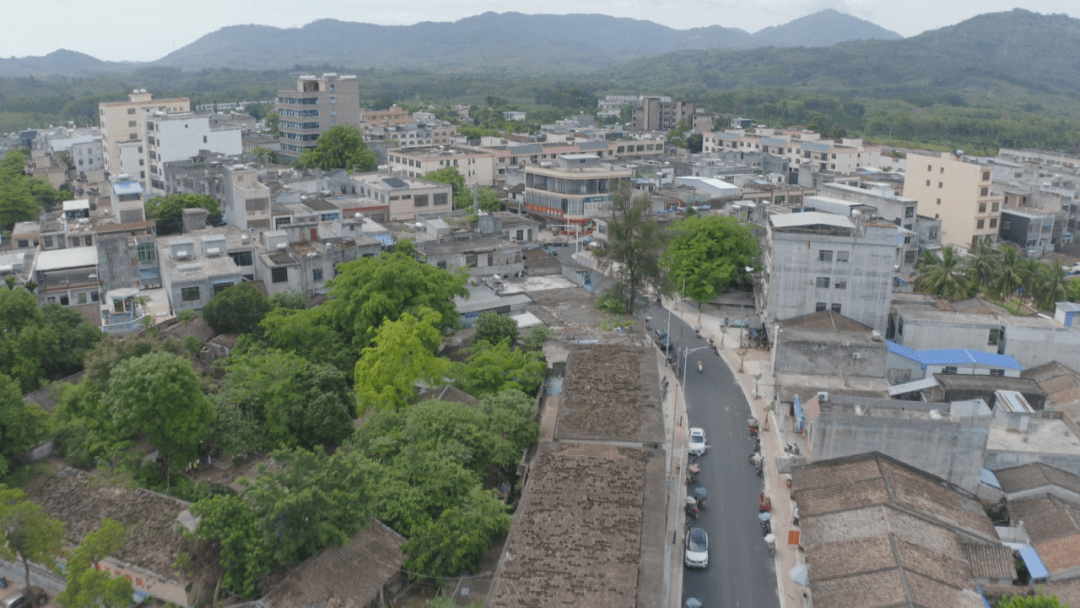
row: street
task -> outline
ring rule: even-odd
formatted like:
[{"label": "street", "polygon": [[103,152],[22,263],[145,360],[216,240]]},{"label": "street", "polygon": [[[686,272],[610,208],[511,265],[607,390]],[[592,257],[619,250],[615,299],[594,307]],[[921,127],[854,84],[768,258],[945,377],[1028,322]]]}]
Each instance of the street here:
[{"label": "street", "polygon": [[[706,433],[708,449],[697,463],[701,470],[697,483],[691,484],[687,491],[704,484],[708,490],[708,507],[690,525],[706,528],[709,539],[709,566],[702,570],[684,569],[682,598],[697,597],[707,607],[725,607],[764,608],[779,607],[774,561],[764,543],[758,520],[758,498],[765,482],[755,474],[748,460],[752,444],[748,438],[747,420],[750,416],[750,408],[732,372],[712,349],[706,348],[689,354],[690,365],[686,372],[688,423],[683,427],[677,427],[677,432],[687,432],[688,427],[702,427]],[[696,338],[694,329],[672,314],[670,332],[673,346],[680,350],[680,365],[683,350],[708,346],[707,340]],[[667,310],[650,304],[651,328],[667,329]],[[705,370],[700,374],[695,363],[700,358]]]}]

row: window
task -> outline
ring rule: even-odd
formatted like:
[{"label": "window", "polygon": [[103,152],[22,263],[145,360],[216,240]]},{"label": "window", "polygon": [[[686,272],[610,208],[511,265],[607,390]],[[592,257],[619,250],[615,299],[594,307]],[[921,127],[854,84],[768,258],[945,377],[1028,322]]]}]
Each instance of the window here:
[{"label": "window", "polygon": [[988,171],[984,171],[982,175],[982,181],[990,181],[991,177],[991,173]]},{"label": "window", "polygon": [[99,302],[99,292],[90,292],[90,297],[91,301],[95,303]]},{"label": "window", "polygon": [[931,180],[926,180],[926,185],[927,187],[931,186]]},{"label": "window", "polygon": [[943,182],[938,181],[938,187],[939,189],[943,188]]},{"label": "window", "polygon": [[193,287],[185,287],[181,289],[181,297],[182,301],[187,302],[196,301],[200,300],[200,289],[197,285]]},{"label": "window", "polygon": [[999,340],[1000,329],[990,329],[988,339],[988,345],[997,345]]},{"label": "window", "polygon": [[312,275],[313,281],[323,281],[323,268],[313,268]]},{"label": "window", "polygon": [[828,288],[830,285],[830,277],[816,277],[816,288]]},{"label": "window", "polygon": [[827,310],[827,304],[824,302],[817,302],[816,305],[816,312],[821,312]]},{"label": "window", "polygon": [[233,282],[226,282],[222,283],[214,283],[212,287],[213,291],[213,295],[217,296],[216,295],[227,288],[233,285]]},{"label": "window", "polygon": [[87,303],[87,294],[85,293],[78,293],[77,296],[78,304],[82,305]]},{"label": "window", "polygon": [[903,335],[904,323],[902,319],[898,317],[897,320],[897,334],[902,336]]},{"label": "window", "polygon": [[288,267],[280,267],[278,268],[273,268],[271,271],[271,277],[272,283],[279,283],[288,281]]},{"label": "window", "polygon": [[819,261],[827,262],[831,262],[833,258],[833,250],[819,250]]},{"label": "window", "polygon": [[913,218],[915,214],[915,207],[907,207],[905,210],[905,218]]},{"label": "window", "polygon": [[1003,222],[1002,228],[1007,231],[1011,229],[1011,221],[1007,220]]},{"label": "window", "polygon": [[834,283],[834,288],[837,289],[846,289],[846,279],[837,279]]},{"label": "window", "polygon": [[932,165],[928,165],[927,168],[928,171],[932,171]]},{"label": "window", "polygon": [[252,251],[241,251],[239,252],[230,252],[229,255],[237,266],[250,266],[253,264]]},{"label": "window", "polygon": [[942,371],[943,374],[957,374],[958,370],[959,369],[955,366],[945,366]]},{"label": "window", "polygon": [[466,254],[465,256],[466,268],[472,268],[477,267],[478,263],[477,254]]},{"label": "window", "polygon": [[997,218],[991,218],[990,220],[989,227],[992,228],[996,228],[998,222]]},{"label": "window", "polygon": [[128,126],[132,128],[135,127],[136,127],[137,123],[136,121],[129,121],[128,124]]},{"label": "window", "polygon": [[428,206],[429,195],[425,194],[418,194],[413,197],[414,207],[424,207]]},{"label": "window", "polygon": [[838,303],[835,303],[831,305],[831,311],[835,313],[840,314],[842,309],[842,305]]},{"label": "window", "polygon": [[836,251],[836,261],[845,263],[849,261],[849,252],[845,251]]},{"label": "window", "polygon": [[911,242],[912,237],[908,236],[905,236],[904,239],[904,244],[910,244]]},{"label": "window", "polygon": [[983,219],[979,219],[978,221],[977,219],[977,229],[983,229],[985,221]]},{"label": "window", "polygon": [[904,257],[904,263],[907,265],[912,265],[916,260],[917,254],[918,252],[914,250],[910,250],[905,252]]},{"label": "window", "polygon": [[978,212],[981,213],[985,213],[987,208],[987,204],[985,203],[979,203],[978,206]]},{"label": "window", "polygon": [[43,239],[45,248],[51,248],[53,245],[53,237],[51,236],[45,236]]},{"label": "window", "polygon": [[1004,376],[1004,369],[993,369],[989,370],[989,375],[992,376]]},{"label": "window", "polygon": [[986,197],[984,196],[988,196],[990,190],[986,187],[982,187],[980,191],[980,195]]},{"label": "window", "polygon": [[136,109],[134,108],[128,108],[127,110],[127,114],[132,115],[133,115],[136,113]]},{"label": "window", "polygon": [[943,174],[945,170],[945,168],[943,165],[940,169],[940,173]]},{"label": "window", "polygon": [[995,212],[999,211],[999,203],[996,202],[991,204],[991,212]]},{"label": "window", "polygon": [[939,205],[941,205],[941,198],[937,198],[936,200],[936,204]]},{"label": "window", "polygon": [[448,197],[447,193],[434,193],[433,196],[433,206],[443,206],[447,205],[448,201]]},{"label": "window", "polygon": [[70,303],[69,296],[65,295],[61,295],[59,299],[59,303],[64,306],[68,306]]},{"label": "window", "polygon": [[140,263],[148,263],[156,261],[156,249],[154,243],[142,243],[138,245],[138,258]]}]

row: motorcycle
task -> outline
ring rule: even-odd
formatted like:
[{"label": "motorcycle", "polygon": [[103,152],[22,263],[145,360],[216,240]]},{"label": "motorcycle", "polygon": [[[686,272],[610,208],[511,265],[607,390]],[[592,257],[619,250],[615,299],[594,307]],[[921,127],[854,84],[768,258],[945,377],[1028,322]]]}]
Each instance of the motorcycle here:
[{"label": "motorcycle", "polygon": [[768,549],[771,556],[775,556],[776,552],[776,537],[770,533],[765,535],[764,539],[766,543]]},{"label": "motorcycle", "polygon": [[697,364],[698,372],[701,373],[703,372],[703,365],[701,360],[699,359],[697,362]]}]

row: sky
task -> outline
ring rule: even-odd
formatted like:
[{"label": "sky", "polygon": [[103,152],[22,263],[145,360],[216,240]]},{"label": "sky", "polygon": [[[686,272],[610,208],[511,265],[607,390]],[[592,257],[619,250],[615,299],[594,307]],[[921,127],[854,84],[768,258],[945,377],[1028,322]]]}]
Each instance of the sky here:
[{"label": "sky", "polygon": [[[829,8],[864,19],[906,36],[954,24],[982,13],[1008,11],[1016,6],[1016,0],[626,0],[514,0],[396,0],[388,3],[369,0],[182,0],[94,0],[33,0],[21,3],[16,10],[5,11],[4,35],[0,37],[0,58],[45,55],[60,48],[81,52],[108,61],[153,61],[213,31],[229,25],[255,24],[295,28],[322,18],[387,25],[409,25],[423,21],[452,21],[490,11],[552,14],[597,13],[647,20],[677,29],[716,25],[741,28],[751,33]],[[1040,13],[1066,13],[1080,18],[1080,4],[1074,0],[1026,0],[1023,8]]]}]

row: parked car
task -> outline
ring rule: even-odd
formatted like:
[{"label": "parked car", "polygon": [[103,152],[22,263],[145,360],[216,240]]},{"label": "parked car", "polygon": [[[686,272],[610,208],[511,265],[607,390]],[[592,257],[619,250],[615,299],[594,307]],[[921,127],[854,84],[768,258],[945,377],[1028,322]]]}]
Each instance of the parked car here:
[{"label": "parked car", "polygon": [[661,350],[670,350],[671,343],[668,335],[666,331],[661,329],[654,329],[654,338],[656,343]]},{"label": "parked car", "polygon": [[564,247],[568,246],[568,241],[566,237],[556,237],[552,239],[551,244],[555,246]]},{"label": "parked car", "polygon": [[685,544],[685,552],[684,563],[686,567],[695,568],[706,568],[708,565],[708,538],[707,533],[703,528],[697,527],[691,527],[686,535]]},{"label": "parked car", "polygon": [[688,449],[689,453],[701,457],[706,449],[706,439],[704,429],[697,427],[689,429],[689,436]]},{"label": "parked car", "polygon": [[542,250],[553,256],[557,256],[557,251],[553,245],[548,244],[542,246]]},{"label": "parked car", "polygon": [[47,603],[49,598],[45,591],[41,588],[37,586],[30,586],[29,588],[16,593],[0,602],[0,608],[17,608],[28,607],[34,605],[43,605]]}]

